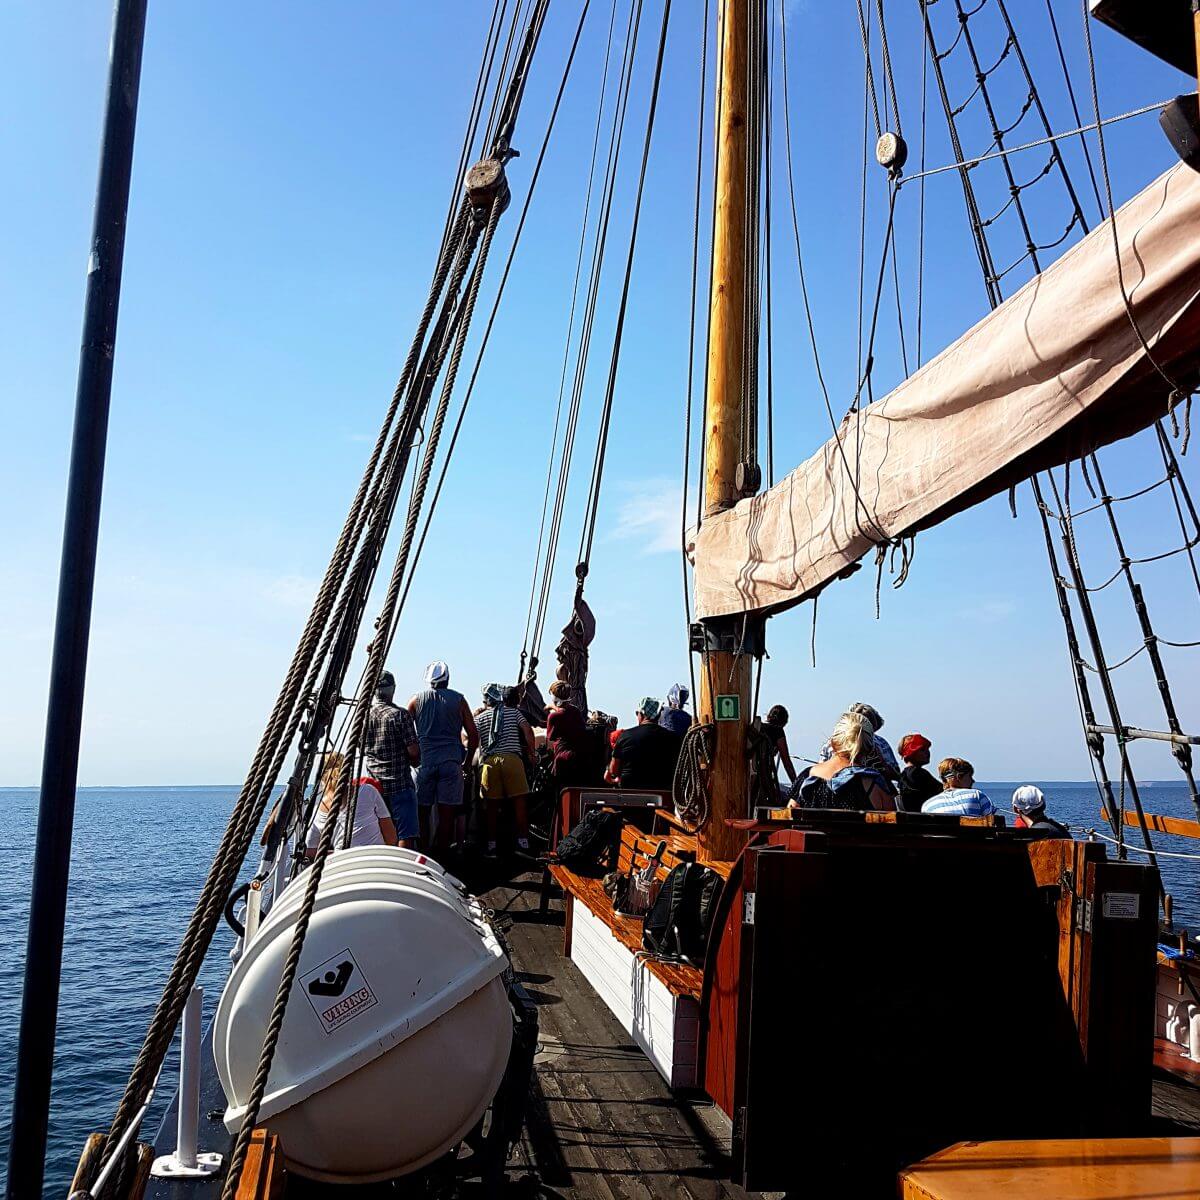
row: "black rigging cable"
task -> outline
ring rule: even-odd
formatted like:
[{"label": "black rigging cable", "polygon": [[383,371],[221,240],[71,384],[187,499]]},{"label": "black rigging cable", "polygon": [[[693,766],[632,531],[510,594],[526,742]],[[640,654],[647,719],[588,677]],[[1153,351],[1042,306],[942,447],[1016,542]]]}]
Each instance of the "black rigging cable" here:
[{"label": "black rigging cable", "polygon": [[559,477],[543,569],[540,595],[530,647],[530,661],[537,659],[548,613],[550,594],[565,509],[565,504],[594,326],[620,159],[642,11],[642,0],[633,0],[630,6],[621,72],[618,81],[598,218],[595,231],[587,292],[580,330],[564,446],[560,458]]},{"label": "black rigging cable", "polygon": [[[542,555],[551,484],[554,477],[554,466],[579,296],[584,256],[607,89],[617,11],[617,0],[613,0],[611,10],[595,120],[576,260],[552,434],[532,576],[525,629],[522,642],[520,671],[523,678],[529,656]],[[562,488],[556,495],[555,519],[561,525]],[[578,408],[573,408],[571,415],[577,423]],[[574,440],[573,425],[570,425],[570,443]],[[564,453],[569,437],[564,433]]]},{"label": "black rigging cable", "polygon": [[585,567],[589,563],[597,518],[605,458],[623,336],[650,151],[658,103],[671,9],[671,0],[664,0],[662,20],[634,205],[632,222],[600,427],[592,474],[584,536],[581,540],[579,563]]},{"label": "black rigging cable", "polygon": [[688,567],[687,520],[692,432],[693,394],[695,384],[696,324],[698,303],[699,245],[705,130],[705,116],[707,109],[708,34],[710,21],[710,0],[705,0],[700,29],[700,71],[694,192],[688,350],[684,424],[680,524],[680,543],[686,647],[692,698],[697,697],[695,664],[691,648],[691,633],[692,617]]}]

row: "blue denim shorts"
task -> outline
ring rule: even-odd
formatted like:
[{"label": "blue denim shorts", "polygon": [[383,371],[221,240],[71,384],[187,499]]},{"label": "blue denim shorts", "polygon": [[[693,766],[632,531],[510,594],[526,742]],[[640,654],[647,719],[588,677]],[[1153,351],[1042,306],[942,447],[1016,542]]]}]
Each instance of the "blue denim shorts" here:
[{"label": "blue denim shorts", "polygon": [[464,784],[461,762],[446,761],[427,766],[423,765],[418,769],[416,789],[418,804],[422,807],[428,807],[434,804],[453,806],[462,805],[464,797]]},{"label": "blue denim shorts", "polygon": [[419,836],[416,789],[412,786],[396,787],[385,794],[385,801],[391,814],[399,840],[414,839]]}]

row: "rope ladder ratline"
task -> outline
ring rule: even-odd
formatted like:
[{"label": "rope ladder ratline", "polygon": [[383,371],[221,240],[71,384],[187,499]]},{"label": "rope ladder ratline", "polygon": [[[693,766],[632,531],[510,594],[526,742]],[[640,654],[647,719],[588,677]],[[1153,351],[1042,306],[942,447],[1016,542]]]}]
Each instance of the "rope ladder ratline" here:
[{"label": "rope ladder ratline", "polygon": [[[972,227],[993,308],[1003,299],[998,283],[1020,260],[997,272],[987,241],[987,228],[997,217],[983,221],[974,198],[973,183],[967,174],[968,166],[999,157],[1009,185],[1010,199],[1002,212],[1012,207],[1027,245],[1024,256],[1040,271],[1039,252],[1063,242],[1077,224],[1084,232],[1090,227],[1058,144],[1064,135],[1054,135],[1043,102],[1003,0],[996,0],[996,6],[1004,25],[1006,49],[1002,59],[1012,52],[1028,86],[1028,98],[1019,119],[1006,129],[1000,127],[988,87],[988,72],[983,71],[969,20],[979,9],[965,13],[959,0],[955,0],[961,26],[954,45],[961,39],[976,71],[977,93],[984,104],[997,152],[969,160],[963,155],[956,125],[957,112],[950,103],[941,63],[951,51],[938,54],[927,5],[924,4],[927,41],[949,128]],[[1123,812],[1115,814],[1113,792],[1103,765],[1103,736],[1092,709],[1084,670],[1088,666],[1080,651],[1068,594],[1074,590],[1089,639],[1114,729],[1124,728],[1116,713],[1118,703],[1109,673],[1123,664],[1107,664],[1096,620],[1075,545],[1068,500],[1066,507],[1059,498],[1060,513],[1049,512],[1035,476],[1031,481],[1042,520],[1052,575],[1066,632],[1083,725],[1105,811],[1117,834],[1118,844],[1123,845]],[[1058,241],[1040,245],[1032,234],[1022,197],[1023,190],[1055,171],[1069,199],[1072,215]],[[1106,495],[1096,507],[1105,509],[1121,565],[1108,583],[1124,573],[1143,632],[1144,643],[1135,654],[1148,651],[1155,664],[1156,681],[1170,722],[1174,707],[1141,588],[1134,581],[1113,507],[1113,498]],[[1022,148],[1049,144],[1052,153],[1045,169],[1024,184],[1016,181],[1003,140],[1030,111],[1036,114],[1046,136]],[[1118,738],[1121,772],[1121,809],[1127,785],[1139,817],[1139,826],[1149,852],[1153,852],[1141,807],[1140,797],[1123,738]],[[1066,582],[1057,564],[1048,523],[1049,515],[1057,518],[1062,526],[1063,545],[1073,582]],[[1050,14],[1063,71],[1078,127],[1072,134],[1085,133],[1052,10]],[[1195,788],[1190,768],[1190,748],[1177,744],[1173,747],[1195,800]],[[1098,458],[1091,452],[1081,461],[1087,478],[1087,468],[1102,479]],[[1099,209],[1104,212],[1085,138],[1083,143]],[[1095,130],[1102,141],[1105,122],[1101,120],[1097,100]],[[1126,307],[1136,332],[1141,336],[1126,295]],[[1177,506],[1181,528],[1185,533],[1182,506]],[[1143,347],[1153,362],[1152,352],[1142,337]],[[1052,471],[1047,477],[1058,495]],[[1109,220],[1113,212],[1110,191]],[[1177,719],[1171,730],[1179,728]],[[1124,293],[1123,276],[1119,280]]]}]

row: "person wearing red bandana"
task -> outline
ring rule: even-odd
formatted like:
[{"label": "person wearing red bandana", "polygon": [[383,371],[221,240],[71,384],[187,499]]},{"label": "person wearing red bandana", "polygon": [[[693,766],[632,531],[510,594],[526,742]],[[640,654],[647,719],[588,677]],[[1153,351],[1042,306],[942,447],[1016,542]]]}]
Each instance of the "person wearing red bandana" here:
[{"label": "person wearing red bandana", "polygon": [[909,733],[898,744],[899,754],[905,765],[900,774],[897,806],[904,812],[920,812],[924,802],[943,791],[942,784],[925,768],[931,758],[931,741],[920,733]]}]

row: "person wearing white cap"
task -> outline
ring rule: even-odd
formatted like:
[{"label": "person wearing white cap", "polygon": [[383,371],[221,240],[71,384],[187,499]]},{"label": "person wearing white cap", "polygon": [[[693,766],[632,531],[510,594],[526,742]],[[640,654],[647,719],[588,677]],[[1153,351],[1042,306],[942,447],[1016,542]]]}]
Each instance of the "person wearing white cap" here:
[{"label": "person wearing white cap", "polygon": [[[426,689],[412,697],[407,706],[414,719],[420,748],[420,764],[417,776],[417,797],[422,843],[428,846],[433,805],[438,805],[437,850],[440,854],[449,849],[451,832],[461,811],[464,799],[464,762],[471,762],[479,742],[479,736],[471,710],[464,696],[449,688],[450,672],[446,663],[439,660],[428,665],[425,673]],[[466,731],[465,753],[462,734]]]},{"label": "person wearing white cap", "polygon": [[1035,785],[1022,785],[1015,790],[1012,797],[1012,808],[1015,814],[1015,827],[1037,830],[1056,837],[1070,837],[1069,828],[1045,815],[1045,794]]}]

